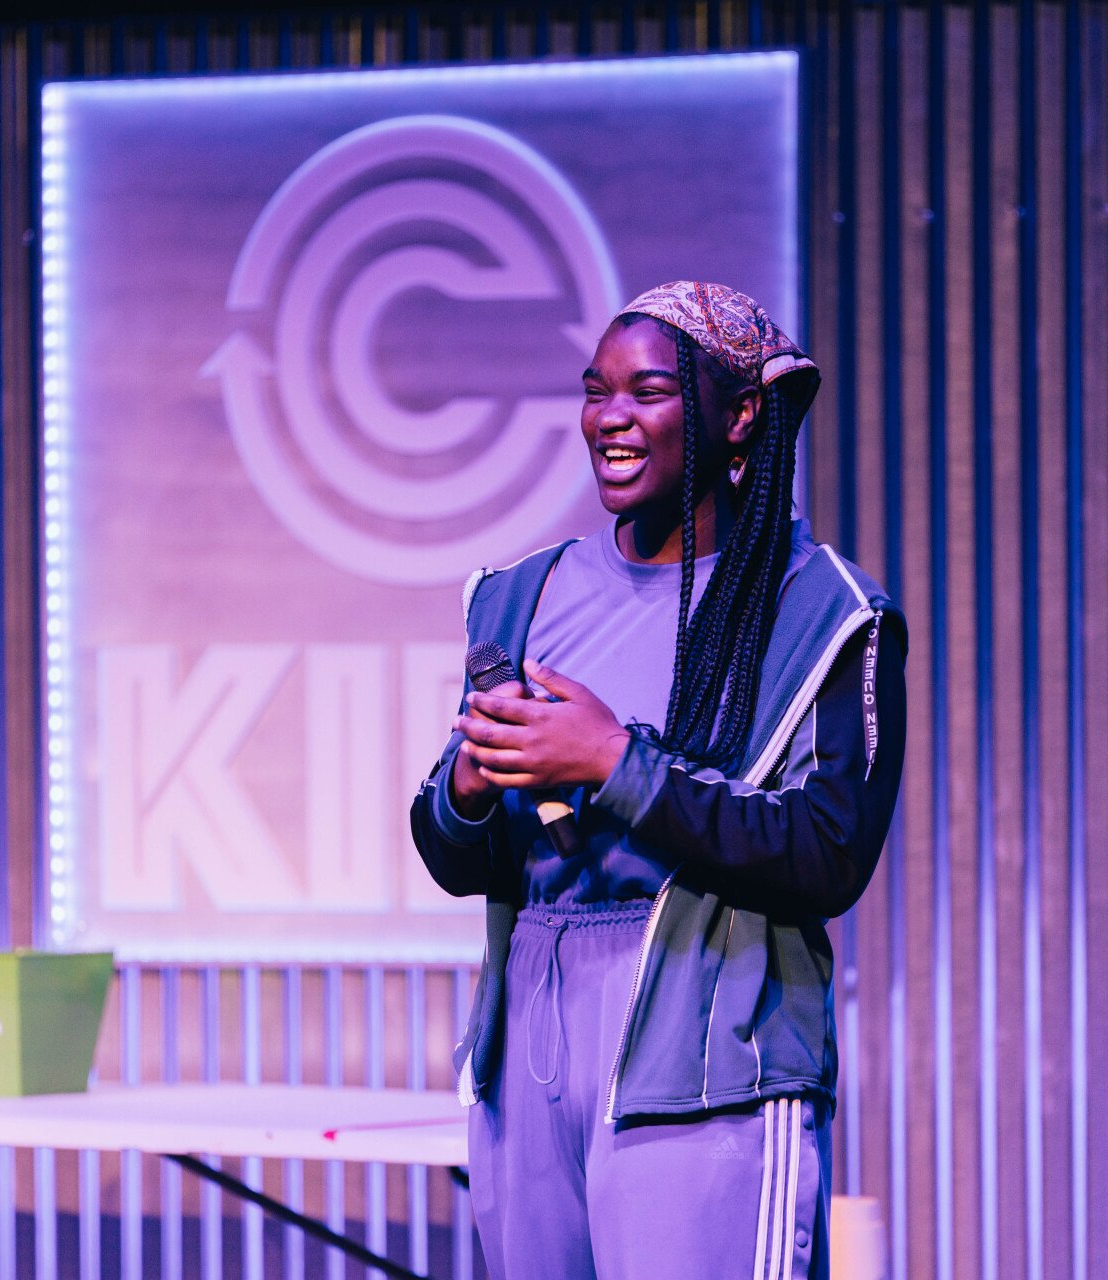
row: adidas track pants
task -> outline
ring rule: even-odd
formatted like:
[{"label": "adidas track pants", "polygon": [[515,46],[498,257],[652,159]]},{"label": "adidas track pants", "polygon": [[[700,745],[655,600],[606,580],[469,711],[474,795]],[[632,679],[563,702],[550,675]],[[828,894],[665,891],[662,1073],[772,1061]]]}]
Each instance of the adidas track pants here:
[{"label": "adidas track pants", "polygon": [[611,1125],[603,1121],[609,1080],[649,902],[564,908],[528,907],[515,927],[508,967],[505,1041],[498,1079],[470,1113],[470,1165],[474,1208],[491,1280],[826,1280],[828,1273],[828,1211],[830,1191],[830,1119],[822,1099],[781,1098],[747,1109]]}]

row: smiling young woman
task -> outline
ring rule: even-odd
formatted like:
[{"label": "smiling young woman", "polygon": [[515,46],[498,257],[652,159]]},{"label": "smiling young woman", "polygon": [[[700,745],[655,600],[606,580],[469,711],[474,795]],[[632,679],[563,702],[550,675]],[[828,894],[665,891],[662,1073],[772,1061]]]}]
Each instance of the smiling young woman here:
[{"label": "smiling young woman", "polygon": [[[473,1205],[493,1280],[611,1277],[826,1277],[831,1118],[836,1070],[830,946],[823,923],[856,902],[873,872],[894,807],[904,747],[904,616],[872,579],[811,538],[806,522],[790,518],[795,435],[819,384],[816,368],[749,297],[720,285],[679,281],[641,294],[607,328],[585,373],[582,425],[602,503],[615,519],[602,533],[538,553],[505,571],[480,571],[466,588],[468,639],[499,644],[527,679],[468,694],[447,746],[412,807],[413,834],[432,875],[450,892],[487,895],[488,949],[475,1005],[457,1057],[462,1100],[469,1103]],[[573,808],[574,843],[555,847],[536,817],[536,804],[554,791]]]},{"label": "smiling young woman", "polygon": [[[619,317],[601,338],[592,365],[583,373],[585,401],[582,412],[582,430],[590,449],[600,499],[609,512],[630,518],[619,525],[616,536],[627,559],[659,563],[680,559],[681,501],[684,490],[684,410],[678,362],[678,335],[667,325],[648,316],[629,314]],[[702,555],[718,550],[717,537],[725,536],[733,520],[733,498],[726,465],[732,456],[744,456],[757,420],[761,397],[753,386],[724,386],[709,377],[706,357],[695,362],[703,439],[697,442],[698,475],[694,479],[697,552]]]}]

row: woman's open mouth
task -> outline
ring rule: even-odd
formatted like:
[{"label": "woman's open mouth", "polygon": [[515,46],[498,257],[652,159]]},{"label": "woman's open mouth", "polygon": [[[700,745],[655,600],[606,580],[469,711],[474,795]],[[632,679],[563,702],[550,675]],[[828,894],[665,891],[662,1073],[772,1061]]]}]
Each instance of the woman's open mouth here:
[{"label": "woman's open mouth", "polygon": [[621,445],[598,446],[597,450],[600,460],[600,473],[603,479],[610,482],[626,482],[634,478],[643,469],[648,455],[643,451]]}]

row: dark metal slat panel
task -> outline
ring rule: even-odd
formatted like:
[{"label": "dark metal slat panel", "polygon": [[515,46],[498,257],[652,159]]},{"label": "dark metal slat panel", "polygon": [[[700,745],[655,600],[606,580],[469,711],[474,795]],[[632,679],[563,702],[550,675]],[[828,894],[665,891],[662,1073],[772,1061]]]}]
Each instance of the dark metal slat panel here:
[{"label": "dark metal slat panel", "polygon": [[[886,399],[900,394],[900,388],[887,382],[885,314],[887,309],[887,222],[899,218],[898,182],[881,161],[888,136],[886,108],[897,111],[898,74],[888,75],[888,7],[860,5],[855,14],[854,78],[856,179],[855,194],[857,323],[855,336],[856,402],[856,490],[859,496],[855,540],[857,560],[887,586],[890,580],[886,569],[887,493],[888,488]],[[891,1099],[889,1075],[890,930],[892,865],[887,851],[856,910],[856,995],[843,1001],[841,1080],[848,1089],[841,1098],[855,1097],[856,1119],[843,1132],[855,1131],[853,1152],[848,1151],[846,1190],[853,1183],[860,1194],[878,1197],[886,1222],[890,1215]],[[857,1053],[856,1066],[846,1059],[847,1050]],[[893,281],[892,305],[898,288]]]},{"label": "dark metal slat panel", "polygon": [[[1108,689],[1102,673],[1108,670],[1108,490],[1108,326],[1104,322],[1104,301],[1108,293],[1108,5],[1081,3],[1082,50],[1081,138],[1086,163],[1082,177],[1082,302],[1084,415],[1081,459],[1084,494],[1084,660],[1087,673],[1085,747],[1088,763],[1088,783],[1084,800],[1090,855],[1086,862],[1086,919],[1089,984],[1087,991],[1087,1071],[1090,1082],[1098,1083],[1108,1072],[1108,933],[1101,924],[1108,916],[1108,859],[1104,855],[1104,834],[1108,829],[1108,790],[1103,781],[1104,763],[1108,758]],[[1088,1118],[1088,1178],[1090,1218],[1087,1240],[1089,1280],[1108,1274],[1108,1232],[1103,1231],[1104,1207],[1108,1202],[1108,1109],[1092,1104]]]},{"label": "dark metal slat panel", "polygon": [[1024,931],[1023,935],[1025,1087],[1026,1251],[1028,1280],[1042,1280],[1043,1252],[1042,1175],[1042,1093],[1041,886],[1039,658],[1039,544],[1036,464],[1039,440],[1037,237],[1035,21],[1034,0],[1019,0],[1019,252],[1020,308],[1019,322],[1020,456],[1021,667],[1020,680],[1023,702]]},{"label": "dark metal slat panel", "polygon": [[1026,1273],[1025,1223],[1026,1199],[1024,1124],[1025,1065],[1024,1060],[1023,889],[1024,829],[1021,657],[1021,515],[1019,503],[1021,452],[1018,424],[1021,410],[1019,313],[1021,308],[1019,261],[1019,16],[1015,6],[994,4],[991,10],[991,79],[990,164],[993,199],[991,215],[993,414],[993,543],[996,560],[993,593],[996,687],[993,708],[995,743],[995,836],[997,948],[998,1063],[1003,1074],[997,1100],[997,1199],[999,1220],[998,1271],[1003,1280],[1022,1280]]},{"label": "dark metal slat panel", "polygon": [[1072,1273],[1075,1280],[1087,1280],[1089,1269],[1088,1119],[1089,1115],[1087,1055],[1088,1051],[1087,870],[1088,831],[1085,820],[1086,774],[1086,693],[1083,622],[1085,615],[1084,493],[1082,479],[1084,404],[1082,381],[1084,350],[1082,327],[1082,97],[1081,12],[1078,0],[1066,0],[1065,19],[1064,222],[1066,480],[1067,606],[1069,809],[1069,849],[1071,960],[1070,1012],[1071,1032],[1070,1056],[1071,1226]]},{"label": "dark metal slat panel", "polygon": [[[838,180],[840,221],[837,251],[838,285],[838,314],[837,391],[839,472],[839,550],[850,560],[856,559],[857,485],[857,258],[855,56],[854,0],[846,0],[840,4],[837,26],[838,48],[838,125],[839,129]],[[845,1188],[856,1195],[861,1189],[860,1093],[859,1078],[860,1043],[857,1000],[858,926],[856,909],[849,911],[840,923],[838,948],[842,996],[839,1015],[839,1030],[846,1070],[841,1085],[845,1102],[841,1127],[845,1159]]]},{"label": "dark metal slat panel", "polygon": [[953,1217],[952,982],[950,806],[949,678],[947,586],[948,549],[946,499],[947,455],[946,261],[947,249],[945,98],[945,15],[941,0],[931,0],[928,27],[928,185],[931,216],[928,261],[928,397],[931,608],[932,772],[934,863],[933,879],[934,939],[933,953],[935,1089],[935,1280],[953,1280]]},{"label": "dark metal slat panel", "polygon": [[839,481],[839,530],[837,544],[843,555],[852,560],[856,554],[857,494],[856,468],[857,360],[855,341],[857,318],[857,289],[856,274],[857,240],[855,197],[856,169],[855,134],[857,129],[854,76],[854,3],[850,0],[840,6],[838,25],[839,72],[838,77],[838,123],[839,137],[838,170],[839,209],[837,316],[840,347],[837,358]]},{"label": "dark metal slat panel", "polygon": [[974,435],[971,403],[976,358],[972,343],[974,262],[968,229],[972,221],[973,120],[970,106],[972,74],[973,14],[969,5],[945,10],[944,50],[945,294],[946,465],[944,478],[947,558],[944,566],[946,606],[945,646],[950,691],[945,710],[949,779],[947,830],[949,906],[949,1188],[950,1270],[954,1276],[978,1274],[981,1209],[976,1175],[979,1167],[979,997],[976,944],[979,892],[977,857],[976,759],[972,746],[977,737],[978,710],[972,689],[976,640],[976,580],[974,560]]},{"label": "dark metal slat panel", "polygon": [[1034,39],[1036,241],[1035,250],[1037,339],[1042,355],[1039,365],[1035,512],[1038,532],[1037,581],[1039,769],[1039,909],[1038,913],[1040,1016],[1038,1061],[1041,1149],[1038,1210],[1042,1221],[1040,1274],[1048,1280],[1072,1280],[1072,1157],[1070,1091],[1072,1029],[1070,1015],[1072,899],[1070,869],[1069,659],[1064,612],[1069,568],[1066,454],[1066,360],[1047,356],[1054,335],[1066,332],[1064,191],[1065,179],[1064,5],[1037,5]]},{"label": "dark metal slat panel", "polygon": [[[978,931],[980,1142],[980,1252],[982,1280],[998,1280],[998,1126],[997,987],[995,822],[994,695],[993,546],[992,361],[980,358],[975,361],[972,392],[974,443],[974,564],[977,583],[975,669],[977,717],[976,761],[978,785],[977,804]],[[991,135],[989,0],[977,0],[974,8],[972,104],[973,138],[972,170],[973,348],[977,353],[989,352],[992,344],[990,139]]]},{"label": "dark metal slat panel", "polygon": [[[900,29],[900,6],[896,0],[885,8],[882,45],[883,116],[881,167],[884,197],[882,208],[882,282],[885,556],[885,580],[892,599],[903,601],[903,541],[900,515],[903,500],[902,393],[902,220]],[[892,1280],[905,1280],[907,1269],[907,1101],[906,1082],[907,1028],[905,1013],[906,935],[904,802],[897,805],[884,854],[888,879],[887,902],[887,937],[889,957],[887,1023],[889,1070],[888,1176],[885,1216],[889,1235]]]},{"label": "dark metal slat panel", "polygon": [[[853,181],[846,225],[853,227],[853,290],[857,301],[854,331],[847,335],[854,383],[855,491],[859,496],[853,542],[855,558],[884,582],[884,532],[886,525],[883,411],[884,357],[882,254],[884,209],[889,201],[896,205],[895,189],[888,191],[880,165],[859,159],[880,156],[885,123],[882,111],[871,109],[884,98],[883,13],[875,7],[859,6],[853,21],[854,48],[851,69],[855,144]],[[888,1007],[888,865],[882,863],[858,906],[842,924],[843,999],[840,1010],[842,1128],[846,1175],[844,1189],[855,1194],[879,1194],[886,1202],[888,1143],[888,1066],[885,1011]]]}]

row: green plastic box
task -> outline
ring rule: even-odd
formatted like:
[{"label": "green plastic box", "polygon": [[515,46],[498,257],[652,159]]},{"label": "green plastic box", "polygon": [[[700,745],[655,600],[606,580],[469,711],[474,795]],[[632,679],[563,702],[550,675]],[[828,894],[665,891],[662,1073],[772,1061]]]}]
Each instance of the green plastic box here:
[{"label": "green plastic box", "polygon": [[113,969],[113,956],[111,952],[70,954],[21,950],[0,953],[0,1096],[81,1092],[86,1090],[106,996]]}]

